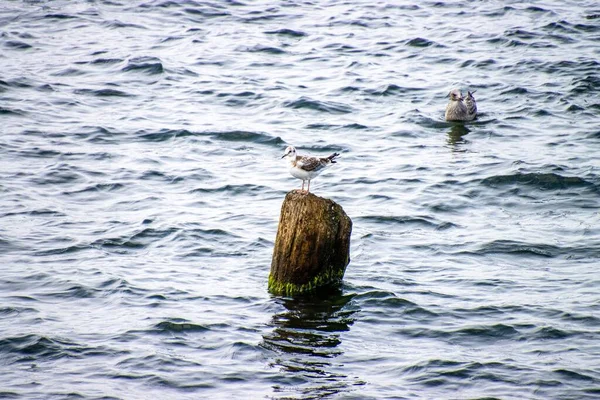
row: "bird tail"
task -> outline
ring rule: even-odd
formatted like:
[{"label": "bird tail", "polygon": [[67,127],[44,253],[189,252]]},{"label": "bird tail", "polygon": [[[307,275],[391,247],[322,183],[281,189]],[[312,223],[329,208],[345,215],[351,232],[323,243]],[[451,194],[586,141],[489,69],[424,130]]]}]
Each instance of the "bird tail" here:
[{"label": "bird tail", "polygon": [[468,110],[469,115],[473,117],[471,119],[475,117],[475,115],[477,112],[477,106],[476,101],[473,95],[474,91],[472,92],[468,92],[467,96],[464,100]]},{"label": "bird tail", "polygon": [[334,153],[327,157],[325,158],[331,163],[336,163],[335,158],[341,155],[338,153]]}]

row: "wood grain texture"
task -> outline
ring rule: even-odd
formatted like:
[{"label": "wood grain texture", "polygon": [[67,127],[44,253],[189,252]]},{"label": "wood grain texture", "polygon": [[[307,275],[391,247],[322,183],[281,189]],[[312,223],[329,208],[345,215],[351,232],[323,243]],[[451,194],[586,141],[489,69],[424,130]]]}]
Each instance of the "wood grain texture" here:
[{"label": "wood grain texture", "polygon": [[349,253],[352,222],[340,205],[329,199],[324,199],[313,194],[295,190],[288,193],[282,205],[280,220],[274,248],[269,281],[269,289],[273,292],[287,295],[309,291],[318,287],[334,283],[342,280],[346,267],[350,260]]}]

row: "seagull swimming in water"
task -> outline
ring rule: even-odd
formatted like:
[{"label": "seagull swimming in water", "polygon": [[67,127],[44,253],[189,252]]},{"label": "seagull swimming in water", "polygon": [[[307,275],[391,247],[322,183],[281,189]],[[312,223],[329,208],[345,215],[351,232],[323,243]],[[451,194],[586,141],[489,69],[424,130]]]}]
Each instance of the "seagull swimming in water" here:
[{"label": "seagull swimming in water", "polygon": [[310,189],[310,181],[320,174],[324,169],[334,163],[336,163],[335,158],[339,156],[339,153],[334,153],[327,157],[322,158],[310,156],[305,156],[297,155],[295,147],[291,146],[288,146],[285,151],[284,155],[281,157],[287,159],[289,163],[289,170],[292,176],[302,180],[302,191],[304,191],[304,187],[305,181],[308,181],[308,187],[306,191],[308,193]]},{"label": "seagull swimming in water", "polygon": [[461,92],[457,89],[453,89],[449,94],[450,101],[446,107],[445,114],[445,119],[448,121],[470,121],[476,118],[477,111],[477,107],[473,92],[468,91],[467,96],[463,98]]}]

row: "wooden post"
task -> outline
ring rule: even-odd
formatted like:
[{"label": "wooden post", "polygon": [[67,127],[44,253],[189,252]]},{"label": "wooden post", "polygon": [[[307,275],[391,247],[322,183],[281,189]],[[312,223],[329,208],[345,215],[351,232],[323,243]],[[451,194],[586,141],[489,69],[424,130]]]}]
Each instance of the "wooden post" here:
[{"label": "wooden post", "polygon": [[320,197],[296,190],[288,193],[283,203],[273,255],[269,280],[269,290],[275,294],[292,295],[310,291],[318,287],[340,282],[350,260],[349,255],[352,222],[340,205],[331,200]]}]

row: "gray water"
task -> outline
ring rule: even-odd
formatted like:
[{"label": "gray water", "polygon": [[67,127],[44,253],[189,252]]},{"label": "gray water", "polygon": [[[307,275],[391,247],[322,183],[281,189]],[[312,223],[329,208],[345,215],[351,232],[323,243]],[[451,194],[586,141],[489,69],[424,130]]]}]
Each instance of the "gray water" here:
[{"label": "gray water", "polygon": [[[388,1],[89,1],[2,1],[0,13],[0,397],[18,399],[160,399],[237,398],[450,399],[595,399],[600,397],[600,65],[600,7],[596,1]],[[294,299],[269,295],[267,281],[281,204],[287,192],[300,187],[281,159],[286,145],[295,145],[301,154],[341,153],[340,161],[312,182],[310,191],[338,202],[353,220],[351,259],[341,288]],[[443,116],[449,90],[476,90],[480,116],[472,123],[446,123]]]}]

